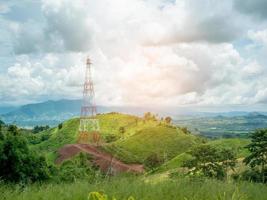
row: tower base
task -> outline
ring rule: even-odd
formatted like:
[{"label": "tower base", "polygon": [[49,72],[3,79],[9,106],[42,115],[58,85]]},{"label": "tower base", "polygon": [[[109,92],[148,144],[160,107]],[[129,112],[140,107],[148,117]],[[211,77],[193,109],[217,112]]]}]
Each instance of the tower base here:
[{"label": "tower base", "polygon": [[78,138],[77,142],[81,144],[88,144],[90,143],[98,146],[100,142],[101,138],[99,132],[93,131],[95,132],[80,132]]}]

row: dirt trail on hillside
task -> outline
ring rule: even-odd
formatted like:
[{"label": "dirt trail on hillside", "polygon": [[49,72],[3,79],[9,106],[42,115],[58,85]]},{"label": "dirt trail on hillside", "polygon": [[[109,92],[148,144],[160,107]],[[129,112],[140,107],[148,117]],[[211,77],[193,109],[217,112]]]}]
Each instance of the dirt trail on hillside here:
[{"label": "dirt trail on hillside", "polygon": [[100,168],[101,171],[106,173],[113,174],[111,175],[117,174],[121,172],[127,172],[140,173],[144,172],[144,168],[143,165],[137,164],[126,164],[119,160],[115,158],[110,154],[104,152],[100,150],[95,146],[87,144],[68,144],[58,150],[59,157],[56,159],[56,163],[59,164],[65,160],[70,158],[81,152],[84,152],[90,154],[93,158],[93,163]]}]

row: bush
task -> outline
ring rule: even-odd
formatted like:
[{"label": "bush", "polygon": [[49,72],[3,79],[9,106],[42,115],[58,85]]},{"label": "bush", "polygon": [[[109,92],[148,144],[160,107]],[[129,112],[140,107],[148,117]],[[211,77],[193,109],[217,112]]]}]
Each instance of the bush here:
[{"label": "bush", "polygon": [[[0,140],[4,140],[3,126],[0,122]],[[0,121],[1,121],[1,120],[0,119]]]},{"label": "bush", "polygon": [[9,133],[4,140],[0,145],[0,178],[8,182],[21,182],[25,183],[45,180],[49,178],[49,172],[47,164],[45,158],[41,156],[39,156],[34,152],[29,149],[25,138],[21,136],[15,135]]},{"label": "bush", "polygon": [[34,133],[36,133],[41,132],[50,128],[47,124],[46,126],[35,126],[32,131]]},{"label": "bush", "polygon": [[[266,177],[267,165],[266,167],[267,161],[267,129],[259,129],[250,135],[251,141],[251,143],[244,148],[246,148],[250,151],[250,155],[247,156],[244,160],[244,162],[245,164],[250,166],[252,168],[250,169],[256,171],[252,174],[256,174],[261,173],[262,178],[262,182],[265,183],[266,181]],[[260,172],[257,170],[260,169]]]},{"label": "bush", "polygon": [[119,139],[120,138],[116,135],[114,134],[110,134],[106,136],[105,139],[107,143],[110,143],[115,141]]},{"label": "bush", "polygon": [[191,154],[192,158],[193,159],[187,160],[183,163],[183,167],[187,167],[189,169],[189,173],[187,174],[198,175],[202,175],[208,177],[214,177],[218,179],[222,179],[226,177],[228,168],[229,168],[233,169],[236,164],[236,159],[234,154],[231,150],[227,149],[220,149],[213,147],[209,145],[202,145],[193,149],[189,154]]},{"label": "bush", "polygon": [[157,153],[154,153],[150,155],[145,159],[144,163],[146,166],[147,167],[151,169],[154,169],[158,167],[162,164],[164,163],[163,157],[162,159]]},{"label": "bush", "polygon": [[[260,170],[256,169],[250,170],[252,169],[248,170],[247,170],[235,177],[233,178],[238,179],[236,178],[243,180],[254,182],[262,182],[264,180],[264,183],[267,183],[267,170],[266,168],[263,173],[262,171]],[[263,175],[264,173],[264,178],[263,180]]]},{"label": "bush", "polygon": [[63,124],[61,122],[58,126],[59,131],[63,126]]},{"label": "bush", "polygon": [[54,181],[61,182],[72,182],[77,180],[78,179],[84,179],[90,182],[97,181],[97,180],[102,178],[102,174],[93,166],[92,167],[91,162],[90,163],[91,158],[88,154],[80,153],[80,154],[71,159],[64,162],[56,169],[54,169],[53,177]]}]

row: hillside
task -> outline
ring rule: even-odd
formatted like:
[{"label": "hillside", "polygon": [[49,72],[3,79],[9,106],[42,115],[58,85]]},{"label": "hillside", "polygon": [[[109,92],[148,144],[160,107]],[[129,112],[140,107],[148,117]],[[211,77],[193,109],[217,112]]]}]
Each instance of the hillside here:
[{"label": "hillside", "polygon": [[[131,163],[135,162],[142,163],[146,158],[152,154],[157,154],[161,159],[169,160],[177,155],[186,151],[194,145],[200,142],[199,138],[193,135],[185,134],[181,130],[169,125],[162,124],[158,121],[152,120],[145,121],[141,118],[135,116],[116,113],[110,113],[106,114],[96,115],[100,122],[101,133],[102,137],[102,143],[105,143],[102,149],[106,151],[126,162]],[[57,150],[67,144],[71,144],[76,143],[77,133],[78,133],[79,119],[75,118],[64,122],[62,128],[56,127],[34,135],[28,140],[32,140],[32,148],[46,155],[49,161],[53,162],[57,155]]]},{"label": "hillside", "polygon": [[[38,134],[33,134],[27,137],[33,145],[31,146],[38,151],[48,156],[49,160],[52,161],[55,159],[56,153],[58,149],[66,144],[76,143],[77,135],[78,134],[79,120],[78,118],[73,118],[62,123],[62,128],[56,127],[50,129],[42,132]],[[149,127],[153,127],[157,126],[158,122],[154,121],[150,121],[146,123],[142,123],[142,119],[135,116],[123,114],[115,113],[109,113],[107,114],[96,115],[100,122],[102,141],[105,142],[112,142],[113,140],[117,140],[121,138],[126,138],[134,134],[138,131],[144,128]],[[123,126],[123,134],[121,130]]]},{"label": "hillside", "polygon": [[[100,122],[102,141],[103,144],[102,149],[117,158],[127,163],[138,163],[143,164],[148,157],[152,155],[157,155],[162,160],[166,162],[161,168],[163,171],[180,167],[183,161],[189,158],[189,156],[186,152],[196,145],[206,142],[213,146],[233,149],[239,158],[247,155],[247,151],[243,147],[250,141],[247,139],[234,138],[228,139],[222,139],[206,141],[192,134],[186,134],[180,129],[152,120],[145,121],[141,118],[131,115],[116,113],[109,113],[96,115]],[[79,121],[78,117],[64,122],[62,128],[55,127],[34,135],[32,140],[37,142],[37,144],[33,142],[32,148],[45,155],[50,162],[54,162],[57,157],[58,150],[67,144],[75,144],[78,132]]]},{"label": "hillside", "polygon": [[[248,155],[248,150],[244,148],[248,143],[249,145],[249,139],[235,138],[232,138],[228,139],[220,139],[208,141],[209,142],[205,143],[218,148],[230,149],[234,151],[236,155],[237,158],[243,158]],[[186,160],[190,159],[191,156],[188,153],[184,152],[176,156],[172,159],[163,164],[160,168],[159,171],[165,171],[180,168],[183,163]]]},{"label": "hillside", "polygon": [[159,126],[153,127],[145,128],[139,131],[134,135],[124,140],[119,140],[109,145],[105,146],[105,149],[126,162],[137,162],[141,163],[152,154],[157,154],[161,159],[168,160],[179,154],[184,152],[188,150],[196,144],[200,143],[200,139],[195,136],[184,134],[181,130],[174,127],[170,127],[161,125],[157,125]]}]

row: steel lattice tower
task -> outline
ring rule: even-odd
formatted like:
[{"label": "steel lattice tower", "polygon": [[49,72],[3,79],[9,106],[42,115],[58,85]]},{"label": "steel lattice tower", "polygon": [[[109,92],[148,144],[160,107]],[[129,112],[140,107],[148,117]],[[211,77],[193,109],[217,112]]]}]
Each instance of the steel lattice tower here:
[{"label": "steel lattice tower", "polygon": [[97,118],[96,117],[97,111],[95,101],[94,86],[92,78],[91,69],[91,63],[92,65],[90,58],[88,57],[86,61],[85,81],[83,87],[83,97],[81,109],[80,120],[79,130],[78,143],[90,143],[88,142],[94,143],[98,145],[100,139],[99,128],[99,122]]}]

